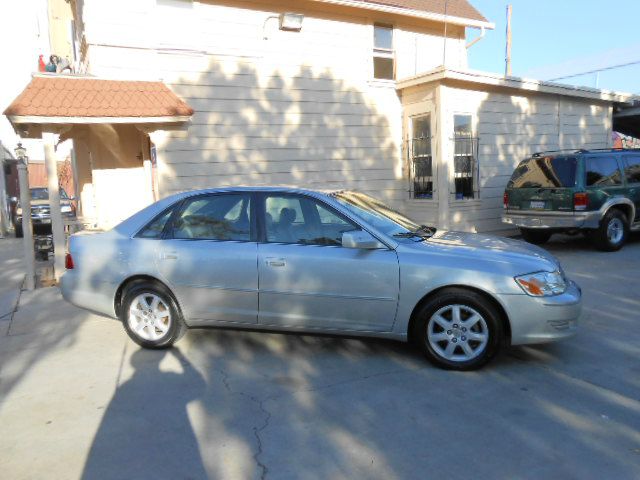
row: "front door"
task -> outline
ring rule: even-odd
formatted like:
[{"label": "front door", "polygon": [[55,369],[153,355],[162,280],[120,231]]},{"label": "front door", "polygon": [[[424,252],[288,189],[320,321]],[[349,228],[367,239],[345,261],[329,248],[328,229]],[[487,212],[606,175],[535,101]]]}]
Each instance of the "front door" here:
[{"label": "front door", "polygon": [[268,325],[335,330],[390,331],[394,322],[399,290],[399,270],[396,252],[390,249],[363,250],[341,247],[341,233],[361,228],[315,198],[299,195],[270,194],[265,196],[261,210],[264,217],[265,237],[258,247],[259,293],[259,324]]},{"label": "front door", "polygon": [[251,220],[251,195],[247,193],[220,194],[202,195],[187,199],[174,219],[167,238],[161,241],[158,257],[159,271],[176,293],[189,324],[208,324],[216,322],[257,323],[258,298],[257,247]]}]

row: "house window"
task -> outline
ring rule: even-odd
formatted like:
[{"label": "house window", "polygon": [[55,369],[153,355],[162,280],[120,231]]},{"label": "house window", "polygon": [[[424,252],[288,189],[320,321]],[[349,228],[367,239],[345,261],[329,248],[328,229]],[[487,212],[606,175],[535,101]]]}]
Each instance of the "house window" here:
[{"label": "house window", "polygon": [[473,136],[472,116],[465,114],[455,114],[454,119],[454,174],[455,198],[459,200],[474,198],[476,197],[476,176],[477,168],[476,163],[478,139]]},{"label": "house window", "polygon": [[409,154],[410,179],[412,188],[412,198],[433,199],[434,183],[432,149],[431,142],[432,138],[431,134],[430,115],[411,118],[412,134],[407,150]]},{"label": "house window", "polygon": [[375,24],[374,27],[374,38],[373,61],[374,79],[382,79],[393,80],[395,76],[395,65],[393,45],[393,27],[389,26]]}]

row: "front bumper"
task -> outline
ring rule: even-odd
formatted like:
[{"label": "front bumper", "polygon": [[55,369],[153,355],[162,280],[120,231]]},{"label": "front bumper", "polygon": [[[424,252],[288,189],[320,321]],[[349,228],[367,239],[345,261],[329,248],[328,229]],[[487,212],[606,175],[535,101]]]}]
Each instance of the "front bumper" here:
[{"label": "front bumper", "polygon": [[510,224],[521,228],[542,229],[561,229],[584,228],[597,228],[599,224],[600,212],[567,212],[523,211],[513,212],[507,211],[502,217],[503,223]]},{"label": "front bumper", "polygon": [[[33,226],[38,226],[51,225],[51,215],[31,215],[31,221]],[[71,213],[62,213],[63,222],[72,222],[76,220],[75,214]],[[19,215],[15,217],[15,224],[21,224],[23,216]]]},{"label": "front bumper", "polygon": [[525,294],[501,295],[500,299],[510,320],[511,330],[511,345],[544,343],[561,340],[575,335],[582,308],[582,293],[580,287],[574,282],[569,280],[568,289],[562,294],[549,297],[533,297]]}]

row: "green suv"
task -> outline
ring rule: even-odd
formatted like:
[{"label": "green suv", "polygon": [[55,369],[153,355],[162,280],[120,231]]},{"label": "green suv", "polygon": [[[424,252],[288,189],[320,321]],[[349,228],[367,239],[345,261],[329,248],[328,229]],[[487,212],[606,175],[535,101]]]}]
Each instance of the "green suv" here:
[{"label": "green suv", "polygon": [[640,150],[604,149],[536,153],[532,157],[522,161],[515,170],[504,193],[504,209],[503,222],[519,227],[524,239],[532,243],[541,244],[547,241],[553,233],[573,233],[584,232],[600,250],[613,251],[622,248],[631,230],[640,230]]}]

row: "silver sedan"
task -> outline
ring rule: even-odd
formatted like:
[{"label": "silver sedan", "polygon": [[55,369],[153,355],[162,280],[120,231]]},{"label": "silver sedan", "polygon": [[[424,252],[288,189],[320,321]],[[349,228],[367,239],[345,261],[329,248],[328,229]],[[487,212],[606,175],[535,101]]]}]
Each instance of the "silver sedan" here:
[{"label": "silver sedan", "polygon": [[417,224],[368,195],[350,191],[324,192],[284,188],[230,188],[179,193],[151,205],[108,232],[72,235],[61,289],[65,299],[78,306],[121,320],[128,335],[143,348],[168,348],[191,327],[225,327],[383,337],[415,342],[432,362],[444,368],[463,370],[478,368],[494,356],[501,346],[548,342],[573,336],[581,310],[581,291],[575,283],[567,279],[558,261],[545,250],[521,241],[485,235],[440,231]]}]

